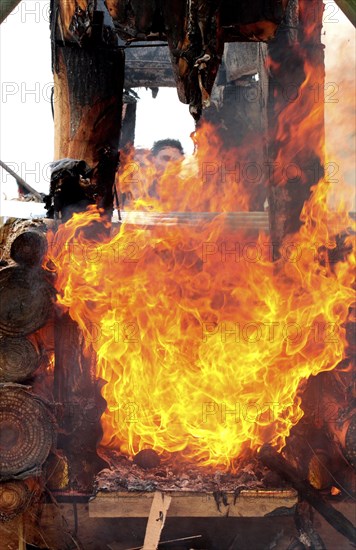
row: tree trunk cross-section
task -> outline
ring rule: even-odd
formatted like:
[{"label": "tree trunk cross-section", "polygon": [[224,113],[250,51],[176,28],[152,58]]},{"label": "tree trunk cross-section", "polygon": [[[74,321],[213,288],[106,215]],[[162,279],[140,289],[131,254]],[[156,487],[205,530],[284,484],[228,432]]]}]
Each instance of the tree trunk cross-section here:
[{"label": "tree trunk cross-section", "polygon": [[9,266],[0,271],[0,332],[10,336],[24,336],[36,331],[44,325],[50,317],[52,310],[52,301],[54,294],[53,289],[46,279],[42,270],[36,268],[31,269],[15,266]]},{"label": "tree trunk cross-section", "polygon": [[29,229],[31,230],[24,231],[14,237],[11,244],[10,253],[11,258],[20,265],[24,265],[29,267],[40,266],[44,258],[47,251],[47,243],[44,233],[34,229]]},{"label": "tree trunk cross-section", "polygon": [[40,472],[42,466],[55,442],[55,423],[48,407],[41,399],[32,395],[20,385],[7,385],[0,388],[0,479],[25,478]]},{"label": "tree trunk cross-section", "polygon": [[28,379],[38,367],[40,362],[40,355],[31,341],[25,338],[18,338],[4,337],[0,339],[0,382],[19,382]]},{"label": "tree trunk cross-section", "polygon": [[11,481],[0,483],[0,521],[9,521],[18,515],[26,509],[31,499],[31,493],[25,482],[21,480]]}]

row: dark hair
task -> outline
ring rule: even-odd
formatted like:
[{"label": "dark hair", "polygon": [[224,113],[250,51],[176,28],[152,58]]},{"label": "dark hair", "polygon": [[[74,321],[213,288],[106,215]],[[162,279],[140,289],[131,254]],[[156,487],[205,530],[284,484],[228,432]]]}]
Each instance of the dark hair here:
[{"label": "dark hair", "polygon": [[159,152],[163,149],[167,147],[170,147],[175,148],[180,151],[181,154],[184,155],[184,151],[181,143],[179,140],[167,138],[168,139],[157,140],[159,141],[154,142],[153,146],[151,150],[153,156],[157,156]]}]

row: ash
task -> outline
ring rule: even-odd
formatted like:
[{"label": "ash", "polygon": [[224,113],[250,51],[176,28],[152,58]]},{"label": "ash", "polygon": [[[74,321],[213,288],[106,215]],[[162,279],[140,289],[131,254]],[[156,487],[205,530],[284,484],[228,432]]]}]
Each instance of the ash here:
[{"label": "ash", "polygon": [[[210,467],[203,467],[191,462],[184,460],[177,454],[165,455],[158,457],[158,466],[152,467],[143,460],[136,460],[137,456],[133,459],[126,456],[117,451],[109,449],[100,449],[100,455],[110,466],[97,474],[95,488],[97,492],[116,492],[125,491],[152,492],[156,491],[209,492],[219,495],[226,492],[233,493],[237,496],[243,490],[282,488],[286,487],[285,482],[276,474],[267,469],[259,463],[256,457],[251,456],[241,462],[236,471],[232,472]],[[153,451],[150,450],[150,459]]]}]

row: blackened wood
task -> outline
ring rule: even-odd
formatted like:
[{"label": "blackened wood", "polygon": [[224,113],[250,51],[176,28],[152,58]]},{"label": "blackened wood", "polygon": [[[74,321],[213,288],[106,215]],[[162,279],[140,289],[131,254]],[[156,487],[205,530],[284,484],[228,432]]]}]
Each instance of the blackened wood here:
[{"label": "blackened wood", "polygon": [[44,233],[34,229],[30,229],[22,232],[13,238],[10,249],[10,255],[13,260],[19,264],[31,267],[41,265],[47,251],[47,242]]},{"label": "blackened wood", "polygon": [[134,102],[129,102],[124,105],[124,114],[122,122],[122,130],[120,140],[120,149],[126,148],[128,151],[134,144],[135,135],[136,117],[136,109],[137,105],[136,101]]},{"label": "blackened wood", "polygon": [[0,521],[8,521],[13,519],[25,510],[29,504],[31,499],[31,493],[25,482],[21,480],[9,481],[0,483]]},{"label": "blackened wood", "polygon": [[355,528],[349,520],[329,504],[316,489],[315,489],[306,481],[301,479],[297,471],[274,449],[269,445],[265,443],[260,450],[259,457],[264,464],[273,471],[275,471],[285,479],[291,483],[294,488],[298,491],[302,499],[308,502],[340,533],[354,543],[356,542],[356,532]]},{"label": "blackened wood", "polygon": [[297,503],[295,513],[295,520],[299,535],[300,540],[302,541],[314,550],[327,550],[323,541],[318,533],[315,529],[313,525],[313,509],[307,502],[303,501]]},{"label": "blackened wood", "polygon": [[[232,0],[225,0],[221,2],[214,0],[193,0],[186,2],[179,0],[166,0],[162,3],[158,0],[150,0],[143,2],[124,0],[115,6],[113,0],[109,0],[108,5],[119,35],[123,40],[167,40],[169,48],[175,82],[180,100],[184,103],[189,103],[192,115],[198,120],[203,105],[207,103],[221,59],[224,42],[267,40],[273,37],[285,11],[287,0],[257,0],[253,2],[246,0],[237,3]],[[162,67],[158,61],[158,71],[155,75],[149,66],[140,71],[138,78],[150,74],[151,81],[145,85],[155,86],[162,77]]]},{"label": "blackened wood", "polygon": [[353,415],[347,430],[345,440],[345,455],[350,464],[356,469],[356,415]]},{"label": "blackened wood", "polygon": [[57,312],[55,316],[55,354],[54,393],[55,399],[58,404],[58,420],[61,430],[58,440],[58,447],[64,451],[69,467],[69,484],[71,489],[87,492],[91,492],[95,475],[107,464],[97,455],[96,448],[102,436],[100,419],[106,404],[100,393],[100,382],[95,379],[95,357],[93,352],[87,349],[84,353],[85,342],[82,334],[77,325],[68,314],[62,314]]}]

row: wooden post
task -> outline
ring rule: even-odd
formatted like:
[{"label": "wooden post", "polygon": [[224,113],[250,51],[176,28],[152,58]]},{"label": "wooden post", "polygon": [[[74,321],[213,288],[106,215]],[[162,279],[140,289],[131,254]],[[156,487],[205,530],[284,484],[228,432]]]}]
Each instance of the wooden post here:
[{"label": "wooden post", "polygon": [[54,396],[58,406],[58,412],[57,416],[61,431],[58,440],[58,447],[63,450],[68,462],[69,476],[69,489],[85,492],[92,492],[94,477],[107,464],[96,454],[96,448],[102,436],[100,420],[106,405],[105,401],[100,395],[100,385],[95,376],[95,358],[93,353],[83,351],[85,344],[83,337],[76,323],[66,314],[55,314],[55,361],[54,384]]},{"label": "wooden post", "polygon": [[[118,151],[121,127],[124,74],[124,51],[119,47],[117,34],[110,14],[104,0],[54,0],[51,15],[52,58],[54,78],[55,159],[68,158],[83,160],[94,169],[92,180],[95,185],[96,201],[111,217],[113,202],[113,186],[119,158]],[[67,315],[57,315],[55,321],[55,360],[54,393],[62,414],[60,422],[63,433],[59,439],[59,447],[63,449],[68,460],[70,488],[83,491],[91,491],[94,475],[106,464],[96,455],[96,445],[101,436],[100,417],[105,407],[95,376],[94,355],[84,352],[85,343],[76,324]]]},{"label": "wooden post", "polygon": [[80,2],[80,6],[73,0],[54,0],[51,18],[54,87],[55,159],[72,158],[84,160],[92,167],[96,167],[94,178],[96,185],[99,205],[110,211],[112,207],[112,190],[118,162],[118,151],[121,125],[123,84],[124,80],[124,52],[118,45],[118,40],[112,20],[103,0],[99,0],[94,4],[88,0]]}]

